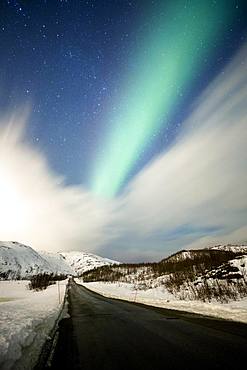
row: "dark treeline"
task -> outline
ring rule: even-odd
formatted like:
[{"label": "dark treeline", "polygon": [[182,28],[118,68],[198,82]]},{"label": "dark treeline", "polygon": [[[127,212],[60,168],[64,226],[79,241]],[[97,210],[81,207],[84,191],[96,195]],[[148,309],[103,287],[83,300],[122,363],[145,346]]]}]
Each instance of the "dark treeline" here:
[{"label": "dark treeline", "polygon": [[56,283],[56,281],[58,281],[66,279],[66,275],[58,275],[51,273],[52,274],[45,273],[41,273],[36,275],[35,275],[30,278],[29,289],[32,290],[43,290],[47,288],[48,286]]},{"label": "dark treeline", "polygon": [[[148,263],[130,264],[128,263],[117,265],[104,266],[85,272],[82,276],[84,282],[104,281],[105,282],[122,282],[133,283],[136,290],[148,289],[163,285],[168,291],[180,299],[193,299],[205,301],[210,301],[214,299],[221,302],[227,302],[232,299],[238,299],[247,296],[247,286],[245,276],[241,274],[237,267],[232,266],[228,261],[241,257],[244,253],[235,253],[231,251],[219,250],[194,250],[192,251],[183,251],[165,259],[157,263]],[[185,252],[190,254],[182,254]]]},{"label": "dark treeline", "polygon": [[147,273],[154,278],[163,275],[174,273],[184,272],[198,275],[217,267],[243,253],[235,253],[231,251],[217,250],[194,250],[191,254],[191,258],[186,258],[184,259],[180,258],[178,254],[172,256],[159,262],[153,263],[142,263],[134,264],[126,263],[118,265],[102,266],[86,272],[82,275],[84,282],[97,281],[124,281],[126,275],[138,274],[140,271],[139,279],[143,279],[143,274]]}]

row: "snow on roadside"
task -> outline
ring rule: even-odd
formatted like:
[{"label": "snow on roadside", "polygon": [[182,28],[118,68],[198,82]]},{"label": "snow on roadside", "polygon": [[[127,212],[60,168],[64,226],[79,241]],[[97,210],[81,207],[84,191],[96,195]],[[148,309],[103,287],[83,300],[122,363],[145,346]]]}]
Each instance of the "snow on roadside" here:
[{"label": "snow on roadside", "polygon": [[95,292],[107,297],[121,299],[145,304],[163,308],[179,310],[225,319],[230,320],[247,323],[247,298],[227,303],[210,302],[210,303],[198,301],[178,300],[171,294],[168,291],[161,287],[145,290],[135,290],[134,285],[129,283],[113,283],[97,282],[83,283],[80,279],[76,279],[76,282]]},{"label": "snow on roadside", "polygon": [[[28,370],[32,369],[38,359],[41,349],[51,330],[56,320],[61,309],[67,284],[67,280],[59,281],[59,288],[58,284],[49,286],[46,290],[36,292],[27,289],[28,281],[0,281],[0,369],[7,370],[13,369],[18,370]],[[60,303],[59,300],[58,287],[60,291]]]}]

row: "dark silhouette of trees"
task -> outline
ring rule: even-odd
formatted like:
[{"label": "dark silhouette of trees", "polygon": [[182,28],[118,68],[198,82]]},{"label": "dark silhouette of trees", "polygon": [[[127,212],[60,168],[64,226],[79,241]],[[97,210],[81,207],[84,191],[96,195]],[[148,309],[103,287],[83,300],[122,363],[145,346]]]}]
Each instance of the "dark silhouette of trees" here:
[{"label": "dark silhouette of trees", "polygon": [[57,275],[52,273],[50,274],[46,273],[43,273],[32,276],[30,279],[29,288],[31,290],[42,290],[46,289],[49,285],[55,284],[57,280],[62,280],[66,279],[66,275]]}]

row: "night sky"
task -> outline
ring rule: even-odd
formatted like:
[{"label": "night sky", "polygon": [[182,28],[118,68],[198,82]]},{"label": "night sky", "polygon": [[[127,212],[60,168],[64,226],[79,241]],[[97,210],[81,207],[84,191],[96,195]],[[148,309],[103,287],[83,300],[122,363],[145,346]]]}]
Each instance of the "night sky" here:
[{"label": "night sky", "polygon": [[[79,186],[97,199],[113,201],[125,194],[129,183],[158,157],[172,148],[194,108],[198,98],[218,76],[223,74],[226,67],[245,43],[247,28],[247,2],[226,0],[168,1],[160,0],[110,0],[10,1],[2,0],[0,6],[0,108],[2,117],[27,106],[29,111],[28,123],[25,130],[25,143],[44,156],[52,172],[63,177],[64,187]],[[165,243],[159,232],[159,243]]]}]

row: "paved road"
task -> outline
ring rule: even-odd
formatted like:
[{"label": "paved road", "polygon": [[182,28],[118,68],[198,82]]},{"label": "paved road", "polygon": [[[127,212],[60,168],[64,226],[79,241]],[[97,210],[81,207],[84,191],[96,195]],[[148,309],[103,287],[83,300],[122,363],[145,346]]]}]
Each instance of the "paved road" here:
[{"label": "paved road", "polygon": [[[245,368],[247,355],[247,325],[201,317],[197,315],[162,309],[157,309],[102,297],[72,282],[69,291],[69,312],[71,317],[60,322],[59,336],[52,363],[52,369],[110,370],[160,370],[181,369],[185,370],[194,369],[231,369],[236,370]],[[241,364],[242,359],[245,365]]]}]

